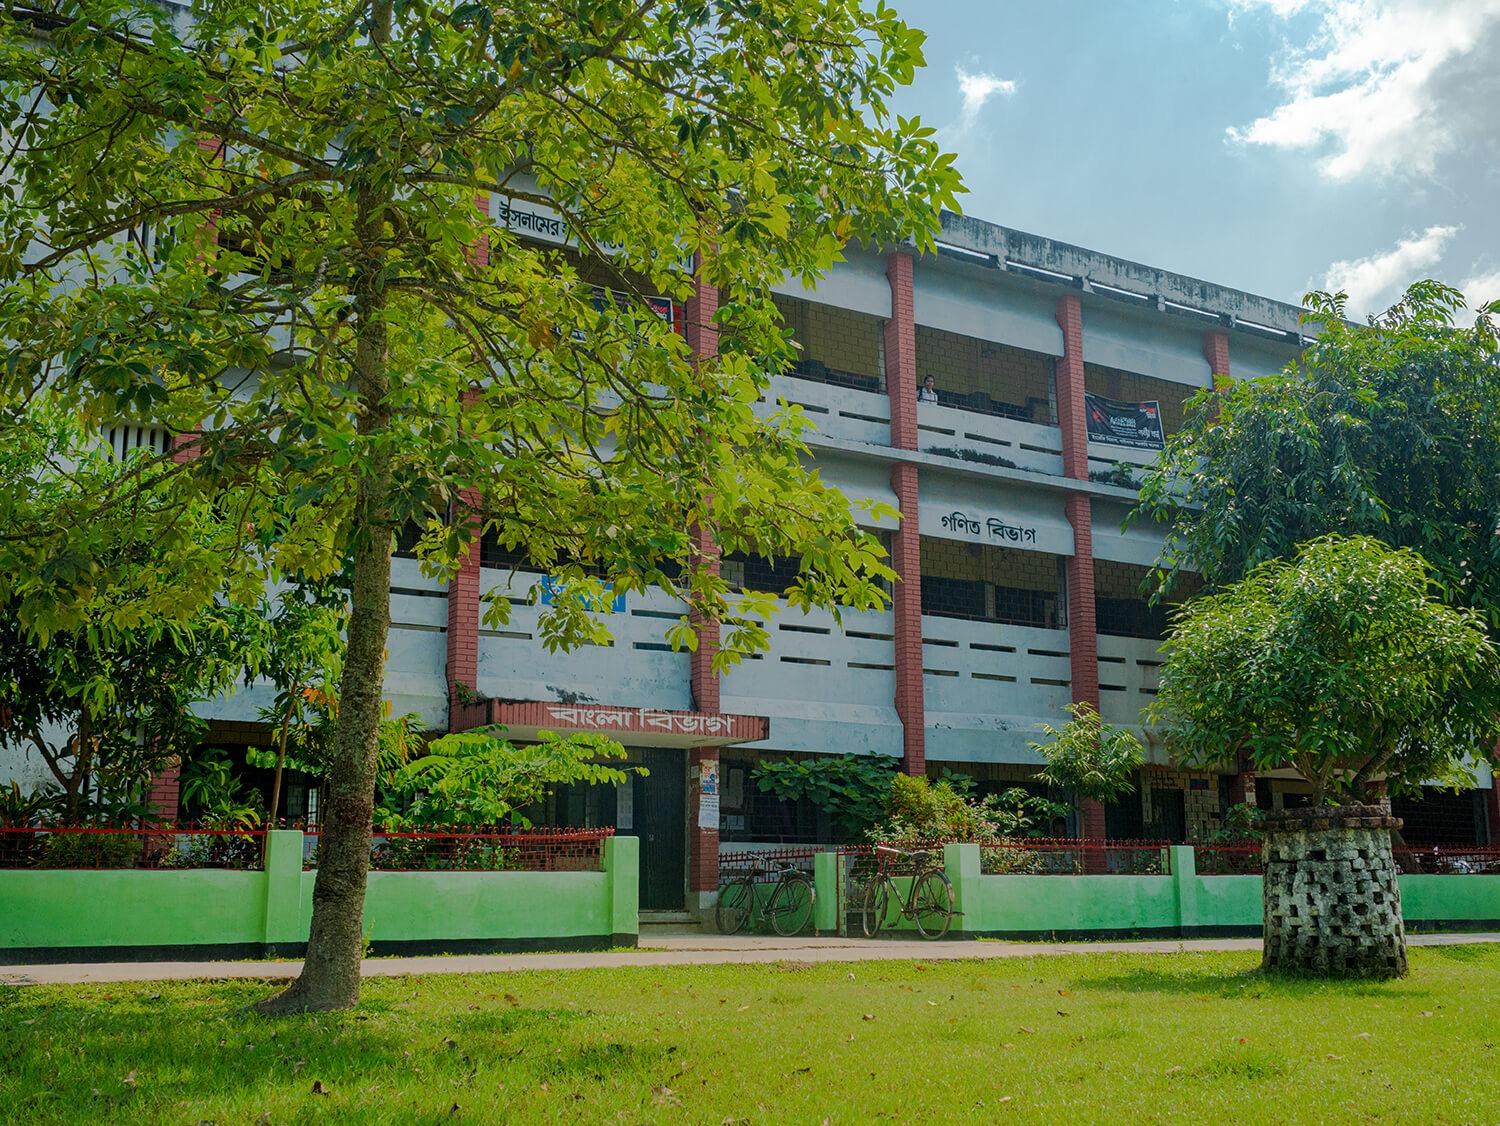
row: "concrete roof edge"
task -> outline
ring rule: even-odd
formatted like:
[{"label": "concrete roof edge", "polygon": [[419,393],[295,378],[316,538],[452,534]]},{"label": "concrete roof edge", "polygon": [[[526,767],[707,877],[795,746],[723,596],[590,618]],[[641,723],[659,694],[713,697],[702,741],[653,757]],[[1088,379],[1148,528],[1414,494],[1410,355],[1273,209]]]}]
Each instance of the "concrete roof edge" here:
[{"label": "concrete roof edge", "polygon": [[992,267],[1023,273],[1086,290],[1098,285],[1146,299],[1160,306],[1173,305],[1215,317],[1229,328],[1242,327],[1252,332],[1267,329],[1290,335],[1306,334],[1300,322],[1301,307],[992,223],[944,210],[939,244],[988,260]]}]

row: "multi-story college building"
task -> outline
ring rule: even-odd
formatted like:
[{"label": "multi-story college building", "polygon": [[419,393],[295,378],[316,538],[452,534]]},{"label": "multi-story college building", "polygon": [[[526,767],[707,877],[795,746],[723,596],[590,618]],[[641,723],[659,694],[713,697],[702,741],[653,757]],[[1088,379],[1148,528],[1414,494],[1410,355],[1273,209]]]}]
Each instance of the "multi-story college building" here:
[{"label": "multi-story college building", "polygon": [[[816,810],[759,793],[750,770],[764,756],[860,753],[895,757],[911,773],[963,772],[987,791],[1027,784],[1041,757],[1029,748],[1041,722],[1062,723],[1069,702],[1092,702],[1109,722],[1137,728],[1153,693],[1166,614],[1142,590],[1161,538],[1149,525],[1122,530],[1141,472],[1182,420],[1185,400],[1214,381],[1268,374],[1298,357],[1302,341],[1297,307],[965,217],[945,216],[939,254],[851,252],[814,291],[789,283],[776,299],[802,350],[795,368],[772,382],[764,405],[797,404],[818,427],[809,440],[820,474],[851,498],[876,498],[901,512],[882,528],[898,577],[886,612],[782,614],[771,625],[771,646],[719,677],[710,670],[717,629],[701,622],[698,652],[673,651],[662,634],[687,608],[664,593],[615,599],[611,645],[548,653],[524,595],[545,577],[486,545],[450,584],[427,579],[408,553],[395,559],[387,692],[396,712],[417,711],[435,732],[503,722],[518,741],[541,729],[601,732],[620,740],[650,772],[621,787],[560,790],[543,815],[555,825],[608,824],[642,839],[643,909],[698,909],[717,885],[719,849],[742,842],[819,842],[829,831]],[[1135,794],[1112,808],[1090,807],[1070,830],[1092,837],[1190,839],[1215,831],[1233,802],[1296,803],[1296,780],[1173,770],[1148,730],[1153,760]],[[1487,771],[1479,789],[1403,807],[1409,840],[1488,841],[1500,811]],[[260,693],[247,692],[212,707],[217,745],[268,742],[267,730],[253,723]],[[734,586],[779,592],[797,561],[725,557],[719,565]],[[681,320],[694,349],[712,351],[714,292],[703,289]],[[556,241],[556,222],[492,199],[491,215],[524,236]],[[504,629],[482,627],[481,597],[498,586],[520,596]],[[292,789],[290,814],[308,814],[306,790]],[[175,786],[165,778],[157,798],[172,805]]]}]

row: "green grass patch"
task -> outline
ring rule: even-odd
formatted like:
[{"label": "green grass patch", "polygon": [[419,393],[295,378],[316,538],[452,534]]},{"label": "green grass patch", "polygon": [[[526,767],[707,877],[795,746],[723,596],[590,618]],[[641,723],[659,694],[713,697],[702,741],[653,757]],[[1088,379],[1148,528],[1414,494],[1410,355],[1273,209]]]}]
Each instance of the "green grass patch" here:
[{"label": "green grass patch", "polygon": [[986,961],[680,967],[413,977],[367,981],[359,1012],[265,1021],[241,1010],[271,988],[259,982],[0,988],[0,1121],[20,1123],[530,1123],[1156,1122],[1494,1122],[1500,1100],[1500,946],[1412,949],[1410,978],[1381,984],[1273,980],[1257,973],[1255,954],[1090,955]]}]

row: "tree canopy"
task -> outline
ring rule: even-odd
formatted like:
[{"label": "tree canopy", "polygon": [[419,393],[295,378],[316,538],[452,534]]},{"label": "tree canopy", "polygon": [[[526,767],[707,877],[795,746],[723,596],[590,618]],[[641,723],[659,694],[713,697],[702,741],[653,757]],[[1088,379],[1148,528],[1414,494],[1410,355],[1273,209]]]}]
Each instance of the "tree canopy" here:
[{"label": "tree canopy", "polygon": [[1370,535],[1394,547],[1413,547],[1430,565],[1445,600],[1481,611],[1492,628],[1500,627],[1500,381],[1493,316],[1500,304],[1481,310],[1471,328],[1456,326],[1465,303],[1458,292],[1433,282],[1418,282],[1388,312],[1364,326],[1344,319],[1344,295],[1313,293],[1306,298],[1314,332],[1301,361],[1274,375],[1204,390],[1191,401],[1186,419],[1143,484],[1138,514],[1170,526],[1161,562],[1167,582],[1179,570],[1199,571],[1211,589],[1240,581],[1263,561],[1292,558],[1302,543],[1330,533]]},{"label": "tree canopy", "polygon": [[[516,0],[504,5],[420,0],[198,0],[188,12],[138,0],[40,0],[0,13],[0,118],[10,190],[0,197],[0,333],[13,347],[0,376],[0,409],[44,393],[92,425],[132,418],[191,438],[197,458],[153,483],[182,501],[205,495],[234,513],[247,545],[209,565],[208,580],[277,571],[316,578],[349,568],[350,614],[308,956],[302,978],[273,1007],[299,1009],[351,1005],[357,997],[362,902],[371,822],[393,531],[418,523],[428,565],[448,571],[481,533],[569,582],[551,612],[558,642],[601,636],[587,609],[601,576],[620,592],[667,585],[704,614],[726,620],[724,654],[763,643],[773,599],[734,597],[699,552],[696,529],[732,550],[801,560],[790,603],[879,604],[888,570],[842,496],[801,464],[797,412],[767,421],[756,408],[768,380],[793,354],[769,293],[788,277],[812,281],[852,239],[928,247],[960,184],[929,129],[891,114],[887,100],[921,63],[921,37],[880,0]],[[4,547],[0,565],[33,570],[90,549],[75,527],[60,527]],[[699,300],[699,284],[717,287],[717,305]],[[685,619],[672,639],[693,644]]]},{"label": "tree canopy", "polygon": [[1476,612],[1443,604],[1436,595],[1425,562],[1411,549],[1391,549],[1373,538],[1328,536],[1309,542],[1290,560],[1269,560],[1219,593],[1189,601],[1178,613],[1167,641],[1158,694],[1150,709],[1151,718],[1165,727],[1174,756],[1192,766],[1215,767],[1246,751],[1255,770],[1293,768],[1313,785],[1313,803],[1363,801],[1371,783],[1383,778],[1391,793],[1414,792],[1425,782],[1473,784],[1463,762],[1469,755],[1493,759],[1500,732],[1500,686],[1496,650]]}]

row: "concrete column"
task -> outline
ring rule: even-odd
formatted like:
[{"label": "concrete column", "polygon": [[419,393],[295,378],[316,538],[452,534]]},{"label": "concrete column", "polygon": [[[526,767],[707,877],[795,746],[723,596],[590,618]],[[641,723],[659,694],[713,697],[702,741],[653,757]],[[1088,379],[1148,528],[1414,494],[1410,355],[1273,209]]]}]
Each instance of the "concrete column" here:
[{"label": "concrete column", "polygon": [[300,955],[307,941],[308,933],[302,910],[303,857],[304,839],[300,830],[270,830],[266,835],[264,874],[266,885],[265,913],[263,939],[268,954]]},{"label": "concrete column", "polygon": [[918,470],[915,464],[899,463],[892,467],[892,485],[903,517],[892,539],[892,566],[898,576],[893,596],[896,685],[896,710],[903,724],[903,766],[909,776],[925,775],[925,728],[918,494]]},{"label": "concrete column", "polygon": [[632,836],[615,836],[604,839],[603,868],[609,879],[611,943],[615,946],[635,947],[638,943],[639,925],[639,840]]},{"label": "concrete column", "polygon": [[944,845],[944,870],[954,888],[954,909],[957,914],[950,929],[954,932],[977,932],[981,930],[978,914],[978,898],[979,880],[982,874],[982,859],[979,845],[974,843],[949,843]]},{"label": "concrete column", "polygon": [[843,912],[839,894],[841,854],[830,851],[815,853],[813,879],[815,896],[813,921],[815,933],[819,935],[834,935],[838,933]]},{"label": "concrete column", "polygon": [[909,451],[917,448],[917,397],[918,386],[914,315],[913,258],[909,252],[897,251],[887,257],[887,276],[891,287],[892,309],[884,330],[887,390],[890,400],[891,428],[891,446]]}]

